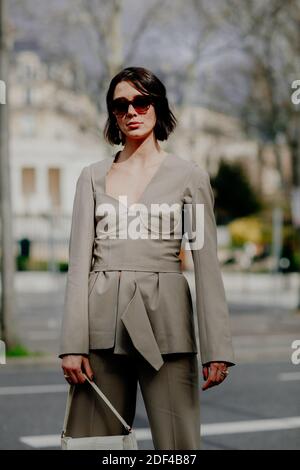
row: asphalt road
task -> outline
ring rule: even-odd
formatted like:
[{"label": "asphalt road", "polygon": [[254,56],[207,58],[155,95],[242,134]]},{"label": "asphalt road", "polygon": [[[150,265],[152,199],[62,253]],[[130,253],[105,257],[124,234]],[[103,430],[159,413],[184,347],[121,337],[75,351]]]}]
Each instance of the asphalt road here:
[{"label": "asphalt road", "polygon": [[[202,450],[249,449],[300,449],[300,397],[299,393],[300,373],[300,366],[293,365],[289,362],[269,362],[260,364],[244,363],[231,368],[230,375],[222,385],[204,392],[199,389],[201,396]],[[12,365],[8,364],[0,366],[0,449],[52,449],[59,448],[59,437],[63,419],[66,396],[66,386],[58,364],[54,365]],[[139,392],[134,426],[137,431],[139,449],[153,449],[147,417],[142,399]]]},{"label": "asphalt road", "polygon": [[[273,303],[269,300],[272,295],[271,285],[260,285],[260,278],[256,277],[242,289],[235,278],[227,281],[231,327],[237,366],[230,368],[230,375],[222,385],[204,392],[199,388],[201,395],[202,449],[300,449],[300,365],[292,365],[291,358],[293,341],[300,338],[300,315],[290,306],[290,298],[294,291],[280,281],[280,285],[273,287]],[[62,375],[57,354],[65,281],[65,276],[54,276],[23,273],[17,277],[17,313],[13,323],[23,343],[31,350],[50,354],[51,363],[34,360],[32,364],[8,362],[0,367],[0,449],[59,449],[59,435],[61,430],[66,400],[67,386]],[[143,402],[139,392],[135,420],[139,449],[153,449],[150,430]],[[194,288],[190,286],[194,299]]]}]

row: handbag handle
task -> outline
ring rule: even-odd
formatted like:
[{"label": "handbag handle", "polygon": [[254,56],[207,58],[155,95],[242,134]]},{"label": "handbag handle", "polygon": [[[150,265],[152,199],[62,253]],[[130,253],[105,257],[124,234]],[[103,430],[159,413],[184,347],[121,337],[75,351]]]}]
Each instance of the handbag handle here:
[{"label": "handbag handle", "polygon": [[[114,407],[108,399],[95,383],[89,379],[85,373],[83,373],[83,375],[94,389],[97,393],[104,401],[109,407],[123,425],[129,433],[132,429],[122,417]],[[65,435],[66,429],[70,411],[71,405],[72,400],[75,388],[75,384],[72,384],[71,386],[70,384],[67,400],[65,415],[64,419],[63,428],[61,435],[62,439]]]}]

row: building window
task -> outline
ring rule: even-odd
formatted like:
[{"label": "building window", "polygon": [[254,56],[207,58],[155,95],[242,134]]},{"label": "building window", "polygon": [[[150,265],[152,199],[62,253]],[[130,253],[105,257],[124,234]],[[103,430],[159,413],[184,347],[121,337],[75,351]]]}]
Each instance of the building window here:
[{"label": "building window", "polygon": [[58,168],[49,168],[48,171],[48,182],[49,192],[51,203],[53,207],[60,207],[61,201],[60,180],[60,169]]},{"label": "building window", "polygon": [[22,193],[24,197],[28,197],[32,195],[36,192],[36,169],[32,167],[25,167],[27,168],[22,168]]}]

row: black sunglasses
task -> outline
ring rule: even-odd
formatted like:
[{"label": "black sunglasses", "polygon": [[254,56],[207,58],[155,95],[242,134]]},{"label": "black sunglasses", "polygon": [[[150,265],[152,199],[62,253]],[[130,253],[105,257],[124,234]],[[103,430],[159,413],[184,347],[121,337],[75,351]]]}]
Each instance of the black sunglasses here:
[{"label": "black sunglasses", "polygon": [[134,97],[131,101],[124,98],[118,98],[112,101],[112,113],[118,116],[122,116],[126,114],[128,110],[129,104],[133,104],[132,105],[138,114],[145,114],[148,110],[150,106],[153,102],[153,97],[143,95],[139,95]]}]

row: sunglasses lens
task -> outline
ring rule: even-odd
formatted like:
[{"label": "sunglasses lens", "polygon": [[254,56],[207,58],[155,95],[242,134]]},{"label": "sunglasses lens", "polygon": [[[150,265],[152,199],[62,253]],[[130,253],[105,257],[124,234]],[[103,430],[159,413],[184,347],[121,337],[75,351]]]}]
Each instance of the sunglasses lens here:
[{"label": "sunglasses lens", "polygon": [[114,100],[112,104],[112,112],[117,115],[121,115],[126,113],[128,108],[128,104],[126,100]]},{"label": "sunglasses lens", "polygon": [[126,114],[130,103],[132,104],[137,113],[141,114],[145,114],[147,111],[149,107],[152,102],[151,98],[147,96],[139,96],[134,98],[131,102],[125,99],[117,99],[113,101],[112,106],[112,112],[116,115],[120,116]]},{"label": "sunglasses lens", "polygon": [[134,99],[133,105],[135,109],[139,114],[146,113],[151,103],[151,99],[148,97],[138,97]]}]

